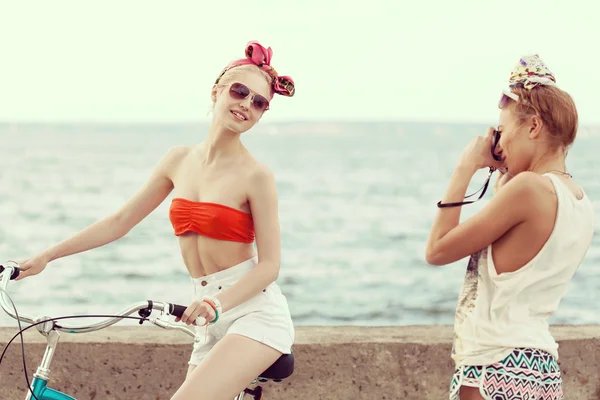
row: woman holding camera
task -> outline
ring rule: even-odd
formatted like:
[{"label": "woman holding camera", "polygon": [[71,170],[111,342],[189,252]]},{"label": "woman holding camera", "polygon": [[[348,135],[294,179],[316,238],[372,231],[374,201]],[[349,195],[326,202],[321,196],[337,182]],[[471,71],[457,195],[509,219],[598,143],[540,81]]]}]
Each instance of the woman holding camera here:
[{"label": "woman holding camera", "polygon": [[[498,129],[489,128],[486,135],[474,139],[466,148],[460,157],[430,232],[426,253],[427,262],[434,265],[446,265],[470,255],[465,281],[459,298],[455,320],[455,334],[452,355],[456,368],[451,384],[450,399],[472,400],[508,398],[524,398],[539,400],[563,399],[561,372],[558,366],[558,345],[549,331],[548,318],[553,314],[590,245],[594,230],[594,214],[591,201],[566,170],[565,162],[568,147],[574,142],[578,125],[577,110],[571,97],[556,86],[556,78],[536,54],[522,58],[510,75],[510,89],[503,92],[499,105],[500,113]],[[497,181],[496,194],[479,213],[460,224],[461,203],[473,174],[479,169],[503,170]]]}]

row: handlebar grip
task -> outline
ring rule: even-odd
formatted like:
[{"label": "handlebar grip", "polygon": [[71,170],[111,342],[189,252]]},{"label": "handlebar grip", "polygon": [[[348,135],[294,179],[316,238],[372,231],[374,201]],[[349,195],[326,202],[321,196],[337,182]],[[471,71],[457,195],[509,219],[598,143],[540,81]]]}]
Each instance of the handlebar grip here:
[{"label": "handlebar grip", "polygon": [[[183,314],[187,308],[188,307],[180,305],[174,304],[169,304],[169,314],[173,315],[180,318],[184,315]],[[198,317],[196,320],[196,325],[199,326],[204,326],[206,323],[206,319],[203,317]]]},{"label": "handlebar grip", "polygon": [[183,314],[187,307],[185,306],[174,304],[169,304],[169,314],[173,315],[177,317],[181,318]]},{"label": "handlebar grip", "polygon": [[[16,263],[12,262],[11,263],[15,265],[11,266],[13,270],[11,275],[10,280],[14,280],[15,279],[19,276],[20,272],[20,269]],[[3,265],[0,265],[0,273],[1,273],[8,267],[4,267]]]},{"label": "handlebar grip", "polygon": [[15,267],[13,270],[13,272],[10,279],[12,280],[16,279],[19,275],[20,273],[20,269],[19,267]]}]

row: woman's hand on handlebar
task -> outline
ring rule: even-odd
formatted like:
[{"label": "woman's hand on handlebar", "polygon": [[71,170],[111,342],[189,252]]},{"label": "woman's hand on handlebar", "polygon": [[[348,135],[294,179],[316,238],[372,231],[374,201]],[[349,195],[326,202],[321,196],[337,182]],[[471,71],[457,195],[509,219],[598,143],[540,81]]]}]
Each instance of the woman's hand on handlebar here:
[{"label": "woman's hand on handlebar", "polygon": [[29,276],[37,275],[43,271],[46,267],[50,259],[42,253],[28,259],[17,261],[19,265],[21,271],[19,275],[15,280],[21,280]]},{"label": "woman's hand on handlebar", "polygon": [[182,318],[176,317],[174,322],[178,322],[180,321],[188,325],[193,324],[195,325],[195,323],[198,317],[203,317],[207,323],[214,320],[216,316],[214,309],[210,305],[204,301],[194,301],[188,306],[183,314]]}]

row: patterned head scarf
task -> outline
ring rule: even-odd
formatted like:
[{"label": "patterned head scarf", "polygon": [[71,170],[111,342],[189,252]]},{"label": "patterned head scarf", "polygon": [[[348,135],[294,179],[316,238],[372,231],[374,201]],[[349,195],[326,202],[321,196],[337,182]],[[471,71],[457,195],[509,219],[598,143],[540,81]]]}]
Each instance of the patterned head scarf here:
[{"label": "patterned head scarf", "polygon": [[522,57],[514,68],[510,75],[509,82],[509,89],[504,89],[499,105],[500,109],[507,103],[507,97],[517,101],[520,97],[511,91],[511,89],[521,88],[529,90],[533,89],[538,86],[556,86],[556,79],[554,75],[545,63],[537,55],[526,56]]}]

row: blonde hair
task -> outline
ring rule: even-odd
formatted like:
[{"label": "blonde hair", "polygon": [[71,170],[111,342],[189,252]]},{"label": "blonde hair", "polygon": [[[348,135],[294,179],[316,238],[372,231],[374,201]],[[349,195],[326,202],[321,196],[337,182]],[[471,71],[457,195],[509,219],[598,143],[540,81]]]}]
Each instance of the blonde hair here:
[{"label": "blonde hair", "polygon": [[553,141],[555,146],[563,146],[567,148],[574,142],[578,128],[578,113],[574,102],[571,96],[566,92],[554,86],[538,86],[530,90],[521,88],[514,88],[511,91],[520,97],[518,101],[511,100],[508,105],[519,120],[520,123],[525,123],[527,119],[533,115],[537,115],[543,121],[545,126]]}]

